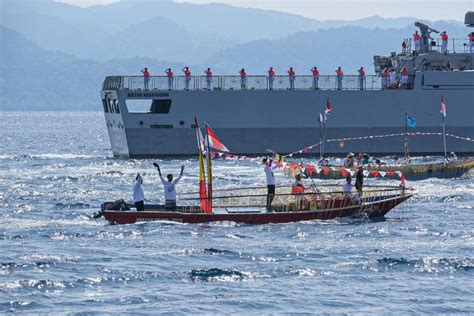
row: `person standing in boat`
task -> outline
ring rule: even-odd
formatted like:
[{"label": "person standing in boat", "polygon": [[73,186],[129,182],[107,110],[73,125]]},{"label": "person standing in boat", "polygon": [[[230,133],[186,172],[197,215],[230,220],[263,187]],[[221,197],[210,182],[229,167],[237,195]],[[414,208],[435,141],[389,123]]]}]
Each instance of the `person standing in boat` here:
[{"label": "person standing in boat", "polygon": [[264,171],[266,175],[267,191],[266,208],[267,210],[271,210],[271,205],[274,198],[275,192],[275,179],[274,172],[273,172],[277,167],[277,165],[272,166],[272,159],[268,160],[267,158],[263,158],[262,162],[264,166]]},{"label": "person standing in boat", "polygon": [[184,171],[184,166],[185,165],[181,166],[181,171],[179,176],[174,180],[173,181],[173,177],[172,173],[167,175],[167,180],[165,180],[162,176],[160,168],[158,164],[154,163],[153,165],[157,168],[159,175],[164,187],[165,201],[165,209],[168,211],[175,211],[176,209],[176,185],[183,175]]},{"label": "person standing in boat", "polygon": [[303,209],[305,197],[304,192],[306,188],[303,183],[302,179],[301,174],[297,174],[295,177],[295,181],[292,185],[291,191],[293,196],[295,194],[297,207],[298,211]]},{"label": "person standing in boat", "polygon": [[290,68],[287,73],[288,73],[289,80],[290,86],[289,90],[293,90],[295,89],[295,85],[294,87],[296,73],[295,72],[293,69],[293,67],[290,67]]},{"label": "person standing in boat", "polygon": [[354,164],[354,155],[353,153],[349,153],[345,159],[344,160],[344,167],[349,168],[353,166]]},{"label": "person standing in boat", "polygon": [[351,184],[352,179],[350,175],[349,174],[346,178],[346,182],[343,186],[343,191],[346,195],[350,195],[351,197],[351,193],[353,188],[352,182]]},{"label": "person standing in boat", "polygon": [[174,77],[174,73],[172,72],[171,68],[169,68],[165,70],[165,72],[167,76],[168,84],[168,90],[172,90]]},{"label": "person standing in boat", "polygon": [[363,179],[364,175],[363,174],[363,167],[361,166],[359,166],[356,173],[356,178],[355,187],[359,195],[359,197],[362,197],[363,185]]},{"label": "person standing in boat", "polygon": [[329,166],[329,160],[328,160],[326,155],[324,153],[318,163],[319,166]]},{"label": "person standing in boat", "polygon": [[185,90],[189,90],[190,83],[191,79],[191,73],[189,69],[189,67],[185,67],[181,70],[184,72],[185,78]]},{"label": "person standing in boat", "polygon": [[268,71],[268,80],[269,90],[273,90],[273,85],[276,73],[275,72],[273,68],[274,67],[270,67],[270,69]]},{"label": "person standing in boat", "polygon": [[149,86],[150,73],[149,72],[146,66],[145,68],[140,71],[143,73],[144,81],[144,89],[147,90],[148,90]]},{"label": "person standing in boat", "polygon": [[136,178],[135,177],[136,182],[133,188],[133,198],[135,205],[137,211],[139,212],[144,210],[144,192],[142,184],[143,184],[143,179],[140,174],[141,173],[137,173]]}]

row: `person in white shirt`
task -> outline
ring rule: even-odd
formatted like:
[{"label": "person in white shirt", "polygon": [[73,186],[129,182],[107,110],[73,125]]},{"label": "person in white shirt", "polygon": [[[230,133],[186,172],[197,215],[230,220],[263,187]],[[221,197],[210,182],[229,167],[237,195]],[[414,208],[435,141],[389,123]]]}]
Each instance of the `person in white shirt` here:
[{"label": "person in white shirt", "polygon": [[267,158],[263,158],[262,162],[264,166],[264,171],[266,175],[267,189],[267,195],[266,206],[267,210],[271,210],[271,204],[274,198],[275,192],[275,177],[273,172],[277,167],[277,165],[272,166],[272,159],[268,160]]},{"label": "person in white shirt", "polygon": [[352,191],[353,185],[351,183],[351,176],[347,176],[346,178],[346,182],[343,186],[343,191],[345,194],[350,196]]},{"label": "person in white shirt", "polygon": [[137,173],[136,178],[135,177],[136,182],[133,188],[133,198],[135,205],[137,211],[143,211],[144,209],[144,191],[142,186],[143,182],[143,178],[141,177],[140,173]]},{"label": "person in white shirt", "polygon": [[175,211],[176,209],[176,185],[181,178],[184,172],[184,166],[185,165],[181,166],[181,171],[179,176],[174,180],[173,181],[173,177],[172,173],[167,175],[167,180],[165,180],[162,176],[160,168],[158,164],[154,163],[153,165],[158,169],[159,175],[164,187],[165,201],[165,209],[168,211]]}]

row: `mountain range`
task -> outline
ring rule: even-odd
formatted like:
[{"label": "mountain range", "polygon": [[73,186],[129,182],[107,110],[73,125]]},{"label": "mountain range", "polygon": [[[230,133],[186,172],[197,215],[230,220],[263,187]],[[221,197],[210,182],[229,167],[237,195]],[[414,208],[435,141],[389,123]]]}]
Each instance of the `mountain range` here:
[{"label": "mountain range", "polygon": [[[398,50],[403,39],[410,36],[416,28],[412,25],[416,19],[411,17],[387,19],[379,17],[371,17],[355,21],[330,20],[320,21],[296,15],[274,11],[240,8],[222,4],[195,5],[170,1],[122,1],[112,5],[83,8],[47,0],[0,0],[0,81],[1,85],[0,110],[100,110],[100,103],[98,98],[101,82],[106,75],[123,74],[139,74],[139,70],[146,66],[156,75],[163,74],[164,69],[170,67],[175,68],[175,74],[184,65],[190,66],[193,73],[201,73],[208,66],[212,67],[215,73],[234,74],[243,66],[252,74],[263,74],[268,66],[274,66],[281,75],[292,65],[299,74],[308,73],[312,66],[317,65],[322,72],[332,74],[337,66],[342,66],[349,74],[362,65],[370,70],[373,56],[385,54]],[[465,38],[468,31],[460,21],[424,21],[440,31],[447,30],[452,38]]]}]

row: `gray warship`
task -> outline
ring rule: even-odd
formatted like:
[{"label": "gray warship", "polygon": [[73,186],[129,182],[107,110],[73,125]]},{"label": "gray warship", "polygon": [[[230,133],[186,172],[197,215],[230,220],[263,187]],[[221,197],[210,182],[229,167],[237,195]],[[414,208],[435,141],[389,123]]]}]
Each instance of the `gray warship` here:
[{"label": "gray warship", "polygon": [[[142,158],[189,155],[195,155],[197,151],[195,132],[194,117],[209,123],[233,154],[248,155],[260,155],[271,149],[281,153],[289,153],[319,141],[318,115],[324,110],[328,98],[332,105],[332,113],[328,116],[326,132],[327,138],[338,138],[399,133],[404,131],[406,111],[417,120],[416,127],[410,130],[418,132],[441,132],[440,102],[441,96],[446,100],[448,115],[446,119],[446,133],[474,138],[474,57],[473,44],[467,40],[451,40],[446,51],[430,36],[437,31],[422,23],[416,22],[421,38],[417,51],[412,50],[411,38],[406,41],[406,48],[401,52],[394,52],[387,56],[374,56],[375,74],[365,76],[361,90],[358,76],[345,76],[340,88],[336,76],[320,75],[317,89],[313,85],[313,78],[309,76],[296,76],[291,90],[288,76],[276,76],[270,90],[268,76],[247,76],[242,87],[240,76],[213,76],[210,88],[205,76],[192,76],[186,84],[186,77],[175,76],[171,83],[166,76],[152,76],[145,82],[144,76],[109,76],[104,79],[101,95],[103,108],[112,150],[115,157]],[[337,155],[349,152],[364,152],[374,155],[400,154],[404,151],[403,136],[342,143],[329,143],[325,145],[326,154]],[[434,155],[443,153],[443,140],[438,136],[410,137],[410,153],[414,155]],[[474,144],[454,138],[448,141],[448,150],[463,155],[474,154]],[[390,87],[384,83],[383,71],[386,67],[396,72],[395,83]],[[467,12],[464,23],[469,27],[474,27],[474,12]],[[404,66],[408,71],[408,79],[401,85],[401,72]]]}]

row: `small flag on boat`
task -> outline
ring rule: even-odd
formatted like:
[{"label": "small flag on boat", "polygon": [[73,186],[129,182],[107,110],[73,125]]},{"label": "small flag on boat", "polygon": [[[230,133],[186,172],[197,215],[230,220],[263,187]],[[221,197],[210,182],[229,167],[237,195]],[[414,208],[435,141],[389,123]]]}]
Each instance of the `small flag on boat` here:
[{"label": "small flag on boat", "polygon": [[217,136],[208,124],[206,124],[206,132],[208,136],[209,142],[209,147],[221,152],[229,152],[229,149],[219,140]]},{"label": "small flag on boat", "polygon": [[197,139],[198,145],[201,151],[204,153],[206,152],[206,147],[202,133],[198,122],[197,117],[195,117],[195,127],[197,131]]},{"label": "small flag on boat", "polygon": [[412,117],[406,112],[405,114],[406,116],[406,120],[407,126],[412,128],[416,126],[416,120]]},{"label": "small flag on boat", "polygon": [[447,113],[446,110],[446,104],[443,96],[441,96],[440,109],[440,113],[441,113],[443,118],[446,118]]},{"label": "small flag on boat", "polygon": [[332,106],[330,102],[329,97],[327,97],[326,106],[325,114],[330,114],[332,111]]}]

